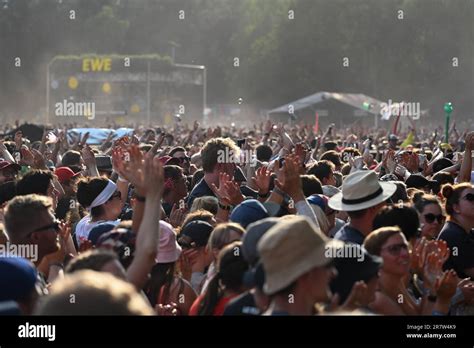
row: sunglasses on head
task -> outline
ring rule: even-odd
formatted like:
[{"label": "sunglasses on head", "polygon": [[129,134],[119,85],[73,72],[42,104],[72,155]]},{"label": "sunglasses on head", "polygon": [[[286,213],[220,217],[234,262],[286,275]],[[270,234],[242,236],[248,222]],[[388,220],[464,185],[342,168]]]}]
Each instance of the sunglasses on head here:
[{"label": "sunglasses on head", "polygon": [[408,245],[405,243],[399,243],[401,244],[396,244],[388,246],[382,249],[383,250],[387,250],[390,254],[395,256],[400,254],[402,250],[408,251]]},{"label": "sunglasses on head", "polygon": [[462,198],[470,202],[474,202],[474,195],[473,193],[469,193],[467,194]]},{"label": "sunglasses on head", "polygon": [[433,223],[436,219],[438,223],[441,224],[444,222],[445,218],[442,214],[437,215],[430,213],[424,215],[425,221],[428,223]]}]

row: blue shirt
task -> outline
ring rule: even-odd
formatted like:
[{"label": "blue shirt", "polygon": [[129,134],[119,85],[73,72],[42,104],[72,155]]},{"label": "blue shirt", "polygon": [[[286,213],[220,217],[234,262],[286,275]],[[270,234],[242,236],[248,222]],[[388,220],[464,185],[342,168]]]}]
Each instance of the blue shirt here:
[{"label": "blue shirt", "polygon": [[334,239],[339,240],[346,242],[362,245],[364,241],[365,237],[360,231],[352,227],[348,224],[345,225],[335,234]]}]

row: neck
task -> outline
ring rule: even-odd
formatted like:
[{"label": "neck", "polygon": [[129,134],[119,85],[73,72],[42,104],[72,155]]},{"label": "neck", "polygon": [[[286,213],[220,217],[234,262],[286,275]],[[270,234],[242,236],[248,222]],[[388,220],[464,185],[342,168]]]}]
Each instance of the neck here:
[{"label": "neck", "polygon": [[470,232],[473,227],[474,229],[474,223],[473,219],[470,219],[461,215],[456,215],[449,220],[452,221],[458,224],[468,233]]},{"label": "neck", "polygon": [[218,174],[217,174],[213,172],[209,173],[205,173],[204,178],[205,181],[210,188],[212,187],[211,184],[214,183],[218,188],[219,184],[219,179]]},{"label": "neck", "polygon": [[102,214],[96,217],[92,217],[91,215],[91,221],[93,222],[102,221],[106,221],[111,220],[106,217],[106,214]]},{"label": "neck", "polygon": [[364,236],[367,236],[373,229],[372,223],[372,219],[367,219],[365,215],[363,218],[357,219],[351,219],[349,225],[354,228],[361,232]]},{"label": "neck", "polygon": [[290,303],[288,296],[277,295],[274,298],[269,307],[269,311],[283,311],[288,313],[293,316],[300,315],[309,316],[314,314],[314,303],[308,301],[308,298],[303,295],[301,297],[296,295],[293,297],[294,301]]}]

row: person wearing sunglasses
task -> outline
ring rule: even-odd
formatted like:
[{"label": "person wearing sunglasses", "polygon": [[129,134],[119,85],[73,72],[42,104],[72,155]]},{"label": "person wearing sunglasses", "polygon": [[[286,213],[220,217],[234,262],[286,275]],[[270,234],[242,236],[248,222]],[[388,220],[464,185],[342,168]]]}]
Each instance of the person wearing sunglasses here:
[{"label": "person wearing sunglasses", "polygon": [[[450,308],[445,305],[450,303],[452,295],[442,291],[443,286],[448,286],[448,277],[443,276],[442,283],[436,293],[432,295],[424,294],[420,300],[416,299],[408,289],[406,280],[410,274],[410,256],[409,245],[404,235],[399,227],[382,227],[370,233],[366,238],[364,242],[364,247],[370,254],[382,257],[383,263],[378,282],[378,290],[374,301],[368,307],[376,313],[386,315],[427,315],[436,312],[446,314]],[[449,271],[449,277],[455,276],[455,272]]]},{"label": "person wearing sunglasses", "polygon": [[420,221],[421,233],[419,237],[424,237],[429,240],[432,240],[437,238],[445,222],[445,218],[441,204],[439,200],[436,196],[432,195],[423,194],[422,192],[418,192],[414,194],[412,199],[414,206],[418,213]]},{"label": "person wearing sunglasses", "polygon": [[448,215],[448,218],[442,229],[438,238],[446,241],[451,251],[450,257],[445,263],[443,267],[445,269],[453,268],[461,278],[474,277],[474,237],[472,230],[474,227],[474,186],[468,182],[455,185],[446,184],[441,190],[442,194],[445,199],[445,209]]},{"label": "person wearing sunglasses", "polygon": [[60,247],[58,233],[60,230],[60,225],[54,216],[51,198],[35,194],[18,196],[11,200],[8,204],[5,211],[5,227],[11,243],[18,245],[33,245],[37,247],[37,255],[32,255],[31,261],[38,266],[46,255],[56,252]]},{"label": "person wearing sunglasses", "polygon": [[89,214],[82,218],[77,224],[75,230],[75,235],[77,243],[79,247],[83,240],[88,239],[89,234],[92,229],[99,224],[109,222],[117,226],[119,222],[118,218],[121,214],[124,202],[123,202],[120,191],[117,190],[117,185],[107,178],[101,177],[88,178],[82,179],[78,182],[77,196],[77,200],[83,207],[89,211]]},{"label": "person wearing sunglasses", "polygon": [[[407,241],[399,227],[382,227],[370,233],[366,238],[363,245],[369,253],[376,256],[380,256],[383,260],[383,265],[379,275],[378,289],[375,301],[371,303],[369,307],[376,313],[388,315],[402,315],[417,314],[418,310],[416,304],[415,299],[409,295],[406,285],[401,280],[409,275],[410,269],[410,258]],[[400,293],[404,298],[403,304],[398,301]]]},{"label": "person wearing sunglasses", "polygon": [[177,165],[181,167],[186,175],[190,174],[189,173],[190,163],[190,159],[187,154],[186,149],[182,147],[176,147],[172,149],[169,154],[169,156],[173,157],[169,160],[170,162],[165,164],[170,165]]}]

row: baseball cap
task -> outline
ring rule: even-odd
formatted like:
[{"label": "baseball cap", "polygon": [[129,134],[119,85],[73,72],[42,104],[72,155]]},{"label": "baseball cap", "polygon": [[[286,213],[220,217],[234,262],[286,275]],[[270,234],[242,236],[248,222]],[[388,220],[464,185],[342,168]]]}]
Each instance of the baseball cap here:
[{"label": "baseball cap", "polygon": [[54,172],[56,176],[57,176],[60,183],[63,183],[71,179],[80,175],[80,172],[76,173],[68,167],[58,167]]},{"label": "baseball cap", "polygon": [[21,168],[21,166],[16,163],[13,163],[3,160],[4,161],[0,161],[0,170],[6,169],[7,168],[12,167],[17,170],[20,170]]},{"label": "baseball cap", "polygon": [[23,258],[17,257],[0,257],[0,301],[18,300],[22,300],[25,298],[34,290],[37,279],[37,270],[31,262]]},{"label": "baseball cap", "polygon": [[197,221],[192,221],[185,225],[181,231],[178,240],[178,244],[183,248],[187,248],[202,247],[207,245],[209,237],[213,230],[213,226],[206,222],[199,220],[195,220]]},{"label": "baseball cap", "polygon": [[249,199],[244,201],[235,207],[230,216],[230,221],[238,223],[245,228],[253,222],[269,217],[269,214],[267,210],[262,204],[262,203],[255,199]]},{"label": "baseball cap", "polygon": [[438,182],[433,180],[429,180],[425,177],[422,175],[417,174],[413,174],[408,177],[408,178],[405,183],[408,189],[409,188],[415,188],[422,189],[426,187],[430,187],[431,188],[438,184]]}]

